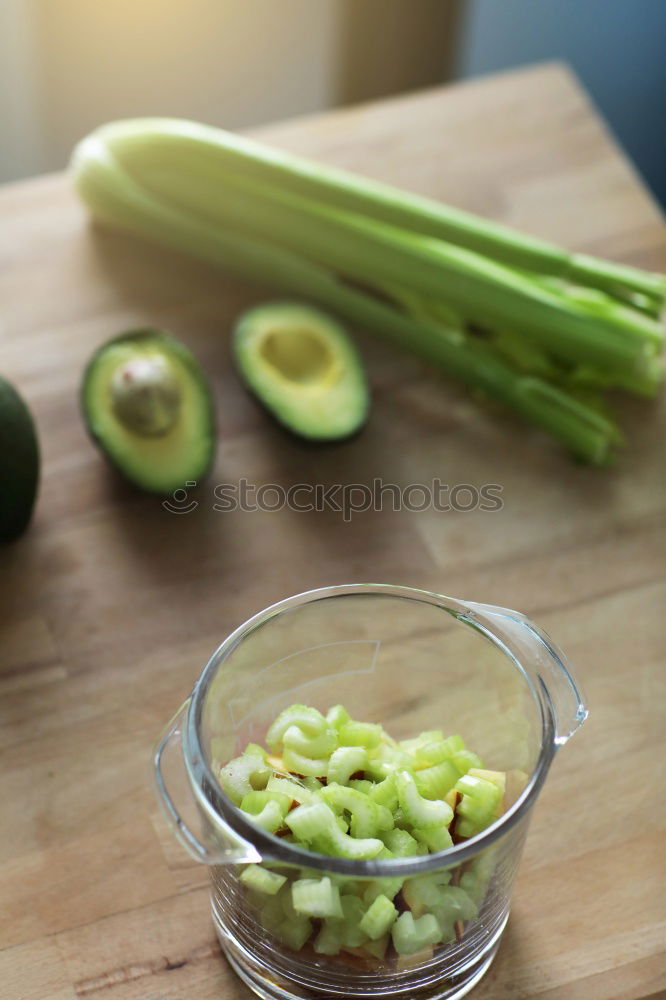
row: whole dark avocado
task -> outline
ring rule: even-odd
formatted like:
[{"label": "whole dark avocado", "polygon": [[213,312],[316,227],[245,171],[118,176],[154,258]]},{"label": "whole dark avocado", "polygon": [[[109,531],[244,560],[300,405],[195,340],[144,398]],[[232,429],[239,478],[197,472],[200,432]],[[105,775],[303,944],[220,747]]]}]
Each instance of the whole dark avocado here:
[{"label": "whole dark avocado", "polygon": [[31,517],[38,488],[40,459],[35,425],[27,405],[13,386],[0,375],[0,543],[11,542],[20,536],[28,526]]},{"label": "whole dark avocado", "polygon": [[144,491],[161,494],[170,493],[188,483],[200,481],[208,472],[215,454],[216,440],[213,399],[205,376],[194,355],[179,341],[158,329],[139,329],[125,332],[113,338],[97,349],[85,369],[81,387],[81,406],[84,420],[91,437],[118,471]]}]

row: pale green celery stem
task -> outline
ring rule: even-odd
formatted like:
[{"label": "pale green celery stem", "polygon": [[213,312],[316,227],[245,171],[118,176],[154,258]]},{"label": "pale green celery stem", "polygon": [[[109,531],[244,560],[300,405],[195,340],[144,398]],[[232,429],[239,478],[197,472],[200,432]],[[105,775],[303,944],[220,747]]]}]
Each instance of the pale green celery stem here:
[{"label": "pale green celery stem", "polygon": [[562,276],[571,282],[598,288],[631,304],[631,294],[645,295],[647,301],[642,308],[655,319],[659,318],[666,304],[666,276],[641,270],[584,254],[574,253],[570,257],[566,268]]},{"label": "pale green celery stem", "polygon": [[252,280],[261,280],[284,291],[315,299],[468,384],[500,400],[562,441],[573,453],[590,462],[603,465],[620,436],[613,424],[558,390],[534,379],[517,376],[510,368],[443,335],[437,327],[413,320],[375,299],[340,283],[327,271],[281,249],[257,243],[233,231],[222,233],[218,228],[193,220],[189,214],[173,210],[145,194],[113,161],[100,142],[79,150],[79,161],[74,163],[78,192],[98,219],[226,268]]},{"label": "pale green celery stem", "polygon": [[626,373],[634,384],[636,372],[643,373],[662,336],[659,326],[647,317],[616,304],[611,313],[602,317],[510,269],[466,250],[400,230],[252,184],[241,178],[228,178],[224,189],[217,188],[205,177],[194,173],[185,184],[180,174],[156,170],[144,178],[149,190],[206,220],[215,221],[301,253],[334,270],[386,287],[394,282],[431,298],[445,298],[447,304],[476,323],[515,329],[569,363],[588,363],[614,373],[622,385]]},{"label": "pale green celery stem", "polygon": [[653,313],[658,314],[666,299],[666,283],[662,276],[580,254],[570,254],[559,247],[472,214],[344,170],[329,167],[222,130],[174,119],[135,119],[105,126],[98,132],[120,152],[132,149],[188,170],[194,157],[210,157],[219,185],[224,186],[226,171],[237,172],[273,186],[410,230],[444,240],[493,258],[509,266],[550,274],[605,290],[626,299],[627,293],[638,292],[653,300]]},{"label": "pale green celery stem", "polygon": [[[602,373],[590,366],[586,368],[579,366],[568,372],[558,367],[549,356],[545,347],[505,331],[492,330],[492,336],[479,342],[477,346],[489,354],[515,366],[516,370],[560,383],[571,389],[577,386],[604,388],[619,387],[630,390],[639,395],[653,397],[660,386],[663,378],[663,368],[659,357],[648,357],[641,372]],[[438,302],[426,301],[401,289],[385,287],[382,292],[403,307],[405,311],[415,318],[436,325],[454,342],[463,343],[467,338],[462,319]],[[512,351],[508,353],[506,347],[512,345]],[[511,342],[507,346],[507,336]]]}]

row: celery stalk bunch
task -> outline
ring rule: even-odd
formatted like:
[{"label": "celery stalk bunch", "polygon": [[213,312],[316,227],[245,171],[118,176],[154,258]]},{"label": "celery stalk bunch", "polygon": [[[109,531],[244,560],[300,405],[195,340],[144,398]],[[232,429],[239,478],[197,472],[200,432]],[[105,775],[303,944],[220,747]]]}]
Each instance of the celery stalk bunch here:
[{"label": "celery stalk bunch", "polygon": [[608,413],[602,393],[616,387],[647,398],[655,395],[662,380],[661,351],[665,334],[659,320],[666,298],[665,277],[568,251],[456,209],[340,170],[326,167],[215,128],[172,119],[134,119],[105,125],[84,139],[73,152],[72,166],[76,188],[95,218],[289,293],[316,301],[453,376],[485,396],[496,399],[556,437],[579,459],[604,465],[624,439]]}]

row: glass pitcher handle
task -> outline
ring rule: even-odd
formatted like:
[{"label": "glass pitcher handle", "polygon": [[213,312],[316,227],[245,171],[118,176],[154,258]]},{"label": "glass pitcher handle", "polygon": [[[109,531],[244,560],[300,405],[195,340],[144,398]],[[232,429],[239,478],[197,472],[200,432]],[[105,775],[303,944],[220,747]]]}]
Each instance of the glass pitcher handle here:
[{"label": "glass pitcher handle", "polygon": [[[214,843],[211,837],[211,844],[206,843],[192,831],[183,818],[176,805],[165,774],[165,758],[170,754],[177,755],[176,759],[177,765],[184,769],[182,740],[183,726],[190,702],[188,698],[165,728],[155,748],[153,756],[153,766],[157,795],[164,815],[174,835],[181,845],[194,860],[207,865],[223,865],[233,863],[255,863],[261,860],[261,856],[252,846],[241,839],[219,821],[219,825],[222,831],[222,838],[230,841],[227,847]],[[209,821],[214,827],[218,825],[215,820],[209,817]]]},{"label": "glass pitcher handle", "polygon": [[570,664],[561,649],[550,637],[546,631],[525,616],[523,623],[531,632],[536,643],[540,643],[546,653],[546,657],[539,657],[540,672],[538,678],[540,684],[544,686],[545,693],[553,705],[556,719],[556,733],[554,741],[557,746],[562,746],[569,740],[585,721],[589,714],[580,685],[574,675]]},{"label": "glass pitcher handle", "polygon": [[521,613],[507,608],[468,602],[467,606],[473,618],[486,625],[490,631],[504,641],[508,648],[527,671],[532,681],[540,687],[540,693],[552,706],[555,723],[554,742],[556,746],[563,746],[587,719],[588,711],[580,686],[564,653],[543,629]]}]

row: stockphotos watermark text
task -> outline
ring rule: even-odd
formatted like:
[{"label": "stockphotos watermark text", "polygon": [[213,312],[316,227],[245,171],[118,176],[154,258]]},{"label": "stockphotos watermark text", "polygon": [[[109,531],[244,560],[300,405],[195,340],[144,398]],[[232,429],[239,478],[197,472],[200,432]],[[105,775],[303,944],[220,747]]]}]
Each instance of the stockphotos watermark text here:
[{"label": "stockphotos watermark text", "polygon": [[[371,511],[397,511],[421,512],[429,510],[464,513],[477,510],[489,512],[503,509],[502,486],[498,484],[483,484],[479,486],[467,483],[449,484],[437,478],[428,483],[414,483],[403,486],[375,478],[371,485],[360,483],[333,484],[313,483],[298,483],[287,486],[275,483],[256,484],[242,478],[236,483],[220,483],[212,489],[212,510],[221,513],[240,511],[247,512],[273,512],[286,509],[296,512],[331,512],[341,514],[344,522],[350,522],[355,514]],[[163,507],[171,513],[182,514],[190,513],[200,506],[200,501],[190,497],[188,490],[197,486],[196,482],[188,481],[183,488],[175,490],[172,497],[163,501]]]}]

